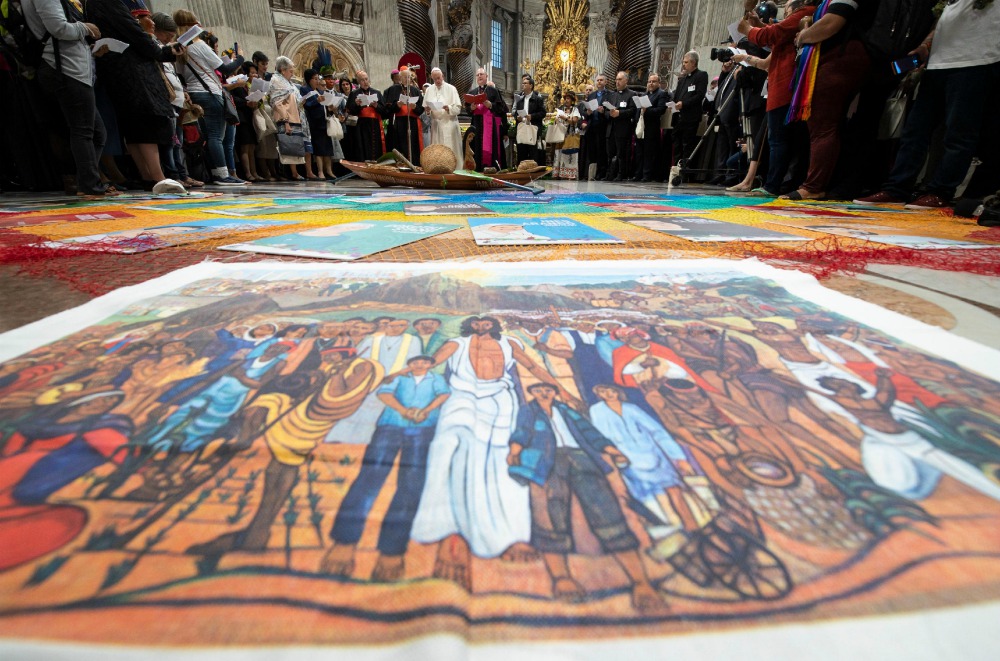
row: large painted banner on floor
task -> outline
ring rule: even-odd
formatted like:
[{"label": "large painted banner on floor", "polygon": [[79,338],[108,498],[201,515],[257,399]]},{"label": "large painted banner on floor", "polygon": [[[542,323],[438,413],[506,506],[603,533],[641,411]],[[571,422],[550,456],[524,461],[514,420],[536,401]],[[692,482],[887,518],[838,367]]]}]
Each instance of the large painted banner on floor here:
[{"label": "large painted banner on floor", "polygon": [[202,264],[123,290],[0,338],[0,637],[166,646],[272,644],[369,645],[446,632],[473,642],[603,640],[876,614],[996,600],[1000,588],[1000,353],[824,288],[805,275],[748,262],[692,261],[468,265]]}]

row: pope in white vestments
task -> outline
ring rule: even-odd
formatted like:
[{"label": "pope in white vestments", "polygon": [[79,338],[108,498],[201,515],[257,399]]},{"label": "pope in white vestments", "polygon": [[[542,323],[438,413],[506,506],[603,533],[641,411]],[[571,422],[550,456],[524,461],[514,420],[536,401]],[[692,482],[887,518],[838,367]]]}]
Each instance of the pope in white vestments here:
[{"label": "pope in white vestments", "polygon": [[[433,120],[431,128],[431,144],[443,144],[454,152],[456,156],[458,169],[464,168],[464,153],[462,147],[462,140],[458,117],[462,109],[462,100],[457,90],[454,86],[444,82],[443,74],[438,67],[431,70],[431,77],[433,84],[426,88],[424,94],[424,104],[425,112],[429,112]],[[443,107],[435,107],[439,104]]]}]

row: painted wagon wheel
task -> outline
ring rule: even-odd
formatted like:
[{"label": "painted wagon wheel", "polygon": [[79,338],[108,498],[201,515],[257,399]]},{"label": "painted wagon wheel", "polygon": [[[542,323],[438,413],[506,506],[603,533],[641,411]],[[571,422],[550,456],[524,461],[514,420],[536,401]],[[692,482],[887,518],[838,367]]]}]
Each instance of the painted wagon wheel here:
[{"label": "painted wagon wheel", "polygon": [[722,585],[743,597],[758,600],[775,600],[785,596],[792,590],[792,580],[782,561],[745,530],[728,531],[717,528],[713,534],[704,536],[699,547],[699,554],[705,566]]}]

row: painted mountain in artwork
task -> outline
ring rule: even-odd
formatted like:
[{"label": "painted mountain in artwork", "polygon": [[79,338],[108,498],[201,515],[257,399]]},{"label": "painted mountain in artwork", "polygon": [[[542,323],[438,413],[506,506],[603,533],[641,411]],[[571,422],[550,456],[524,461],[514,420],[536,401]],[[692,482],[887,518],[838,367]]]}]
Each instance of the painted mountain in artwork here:
[{"label": "painted mountain in artwork", "polygon": [[503,309],[545,309],[554,306],[564,309],[586,309],[588,305],[569,296],[554,294],[544,286],[539,290],[532,288],[511,292],[508,288],[497,288],[483,287],[475,283],[435,273],[407,278],[392,282],[367,287],[351,295],[337,300],[338,304],[347,305],[376,302],[390,304],[417,305],[450,310],[476,312]]}]

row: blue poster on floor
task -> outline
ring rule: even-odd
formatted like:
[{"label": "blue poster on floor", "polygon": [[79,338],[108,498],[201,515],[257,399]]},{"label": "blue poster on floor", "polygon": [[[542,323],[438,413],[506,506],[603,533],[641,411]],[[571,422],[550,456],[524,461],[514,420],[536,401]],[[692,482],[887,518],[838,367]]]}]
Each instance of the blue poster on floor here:
[{"label": "blue poster on floor", "polygon": [[327,226],[265,238],[250,242],[227,245],[219,249],[224,250],[344,260],[353,260],[456,229],[459,225],[444,223],[428,223],[363,220],[365,221]]}]

